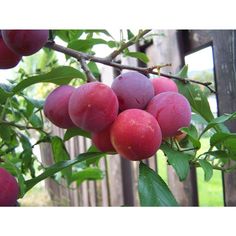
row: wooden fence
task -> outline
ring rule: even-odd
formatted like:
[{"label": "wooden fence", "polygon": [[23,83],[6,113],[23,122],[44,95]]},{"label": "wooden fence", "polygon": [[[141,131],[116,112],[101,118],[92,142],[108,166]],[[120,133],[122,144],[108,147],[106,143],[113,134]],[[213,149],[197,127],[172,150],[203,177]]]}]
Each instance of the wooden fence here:
[{"label": "wooden fence", "polygon": [[[164,69],[162,71],[174,73],[178,71],[184,64],[184,57],[207,46],[212,46],[214,58],[214,73],[217,95],[218,115],[225,113],[230,113],[236,111],[236,39],[236,31],[232,30],[167,30],[162,32],[165,36],[156,38],[153,43],[146,45],[139,45],[129,50],[140,50],[146,52],[150,59],[149,66],[153,65],[172,62],[172,67]],[[46,186],[55,205],[84,206],[138,206],[139,204],[137,189],[138,169],[138,163],[128,161],[116,155],[112,155],[100,161],[100,166],[106,175],[102,181],[84,181],[78,189],[74,184],[69,189],[63,182],[59,184],[51,179],[46,179]],[[196,169],[192,167],[187,179],[183,182],[179,182],[179,180],[171,166],[166,166],[168,174],[168,183],[179,204],[183,206],[197,206],[199,205]],[[222,174],[223,184],[224,206],[236,206],[236,172],[228,174]],[[66,146],[72,157],[84,152],[91,145],[91,141],[82,137],[77,137],[67,141]],[[113,78],[120,72],[107,67],[102,70],[101,80],[110,86]],[[41,144],[42,161],[46,164],[52,164],[53,161],[50,144]],[[145,161],[149,166],[156,171],[158,170],[157,161],[157,155]],[[52,134],[63,137],[64,131],[54,126],[52,126]],[[137,61],[133,59],[121,58],[121,63],[125,63],[133,65],[137,65]],[[236,132],[236,123],[228,121],[227,125],[231,132]],[[144,66],[141,62],[138,66]]]}]

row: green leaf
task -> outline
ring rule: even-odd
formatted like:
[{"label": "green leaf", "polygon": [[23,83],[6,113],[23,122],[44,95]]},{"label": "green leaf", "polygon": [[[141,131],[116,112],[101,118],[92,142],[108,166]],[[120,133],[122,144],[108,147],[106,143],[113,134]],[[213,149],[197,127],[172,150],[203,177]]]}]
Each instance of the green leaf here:
[{"label": "green leaf", "polygon": [[91,61],[87,64],[90,70],[95,77],[98,78],[100,77],[100,72],[98,68],[96,63]]},{"label": "green leaf", "polygon": [[15,94],[34,84],[44,82],[48,82],[53,83],[59,85],[68,84],[72,79],[76,78],[80,78],[85,80],[85,75],[80,71],[72,67],[68,66],[61,66],[54,69],[47,73],[35,76],[29,77],[29,78],[22,81],[15,86],[12,91]]},{"label": "green leaf", "polygon": [[200,155],[202,156],[207,155],[214,156],[216,158],[221,159],[225,159],[230,158],[229,154],[225,151],[221,150],[217,150],[213,151],[209,151],[202,154]]},{"label": "green leaf", "polygon": [[29,121],[32,126],[36,128],[39,128],[43,126],[43,122],[37,115],[33,113],[29,118]]},{"label": "green leaf", "polygon": [[115,41],[111,40],[109,41],[107,41],[107,45],[111,48],[118,47],[119,45],[119,43]]},{"label": "green leaf", "polygon": [[73,137],[77,136],[81,136],[89,138],[91,138],[91,134],[90,133],[79,128],[71,128],[67,129],[67,130],[64,135],[64,139],[62,140],[66,141]]},{"label": "green leaf", "polygon": [[0,124],[0,136],[4,142],[9,143],[11,142],[11,138],[12,130],[10,126],[11,125],[4,124]]},{"label": "green leaf", "polygon": [[211,146],[215,146],[219,149],[223,149],[221,148],[227,149],[228,156],[233,157],[231,158],[235,157],[236,153],[236,133],[222,133],[218,132],[220,133],[215,133],[210,139],[210,144]]},{"label": "green leaf", "polygon": [[28,102],[35,107],[39,109],[42,109],[44,105],[44,100],[36,100],[36,99],[25,96],[23,96],[27,101]]},{"label": "green leaf", "polygon": [[98,29],[95,29],[91,30],[84,30],[84,32],[88,34],[93,33],[101,34],[99,33],[101,33],[113,38],[110,33],[106,30]]},{"label": "green leaf", "polygon": [[[193,84],[189,83],[185,83],[181,81],[177,80],[176,83],[178,87],[180,93],[184,95],[188,100],[191,106],[193,112],[194,112],[202,116],[208,122],[214,119],[214,117],[212,113],[206,96],[202,91],[198,85]],[[187,72],[188,68],[186,65],[178,74],[178,76],[182,78],[186,78],[187,76]]]},{"label": "green leaf", "polygon": [[32,149],[31,144],[28,138],[28,137],[21,133],[19,134],[20,136],[20,141],[23,149],[28,151],[32,152]]},{"label": "green leaf", "polygon": [[184,65],[181,69],[177,74],[177,76],[181,77],[182,78],[187,78],[188,76],[188,65]]},{"label": "green leaf", "polygon": [[170,165],[172,165],[175,170],[177,175],[178,175],[180,181],[184,181],[187,177],[189,172],[190,167],[189,165],[189,161],[191,158],[192,157],[188,154],[174,150],[166,144],[162,144],[161,148],[168,158],[168,161]]},{"label": "green leaf", "polygon": [[56,136],[52,137],[51,138],[52,149],[53,153],[55,162],[61,162],[59,161],[69,160],[70,158],[68,153],[63,142],[60,137]]},{"label": "green leaf", "polygon": [[78,38],[82,35],[84,31],[82,30],[54,30],[54,34],[56,35],[64,41],[67,42],[69,42]]},{"label": "green leaf", "polygon": [[[64,144],[60,137],[54,136],[55,137],[51,137],[52,150],[53,154],[54,160],[56,163],[62,161],[70,160],[70,158],[69,154],[66,149]],[[64,175],[69,182],[70,176],[71,178],[72,171],[71,167],[69,167],[62,170],[63,177]]]},{"label": "green leaf", "polygon": [[27,119],[29,119],[29,117],[33,114],[34,110],[34,105],[30,102],[28,100],[24,100],[26,101],[25,110],[22,112]]},{"label": "green leaf", "polygon": [[[211,128],[213,128],[218,125],[230,120],[235,119],[236,119],[236,112],[235,112],[231,114],[225,114],[221,116],[214,119],[210,122],[208,124],[202,132],[202,134],[204,133]],[[229,132],[227,128],[225,127],[226,128],[222,131],[228,132],[227,131]],[[222,128],[223,130],[223,126],[221,126]]]},{"label": "green leaf", "polygon": [[199,149],[200,149],[201,145],[201,143],[198,138],[198,133],[196,127],[191,124],[190,127],[186,128],[181,128],[180,130],[188,135],[189,140],[190,140],[193,145],[194,148]]},{"label": "green leaf", "polygon": [[7,98],[11,96],[11,86],[9,86],[5,84],[0,83],[0,104],[4,104],[6,102]]},{"label": "green leaf", "polygon": [[146,165],[140,161],[139,170],[138,189],[140,201],[141,206],[178,206],[178,204],[173,195],[166,184],[160,176]]},{"label": "green leaf", "polygon": [[133,57],[138,59],[146,64],[149,62],[149,59],[145,53],[141,52],[127,52],[126,51],[125,56],[128,56]]},{"label": "green leaf", "polygon": [[215,146],[220,143],[222,143],[222,144],[226,142],[226,141],[230,139],[235,140],[236,143],[236,133],[225,133],[221,132],[223,133],[215,133],[215,134],[211,136],[210,140],[210,144],[211,146]]},{"label": "green leaf", "polygon": [[[100,156],[94,159],[90,160],[91,159],[87,160],[86,161],[86,166],[88,166],[92,164],[97,166],[98,167],[100,159],[103,157],[105,158],[106,157],[106,153],[103,153],[103,156]],[[101,152],[93,145],[92,145],[88,148],[87,153],[92,152]]]},{"label": "green leaf", "polygon": [[202,168],[204,172],[204,177],[205,181],[208,181],[212,178],[213,174],[213,168],[212,166],[208,161],[204,160],[199,160],[199,163]]},{"label": "green leaf", "polygon": [[101,156],[105,155],[103,153],[99,153],[95,152],[97,153],[83,153],[77,156],[75,159],[66,161],[62,161],[55,164],[47,168],[43,173],[36,177],[32,179],[25,181],[27,191],[31,189],[33,187],[38,183],[47,178],[54,175],[56,173],[63,170],[64,169],[72,166],[83,161],[87,160],[91,160],[95,159],[100,156]]},{"label": "green leaf", "polygon": [[132,31],[128,29],[127,31],[128,39],[129,40],[135,37],[135,35],[131,32]]},{"label": "green leaf", "polygon": [[89,168],[82,169],[76,172],[73,172],[73,174],[71,178],[71,182],[76,181],[78,186],[84,181],[87,180],[99,180],[103,179],[104,175],[103,171],[100,169],[96,167],[87,167]]},{"label": "green leaf", "polygon": [[192,113],[192,117],[191,120],[195,123],[203,125],[205,125],[205,127],[208,123],[201,115],[194,113]]},{"label": "green leaf", "polygon": [[20,140],[23,150],[20,154],[20,158],[22,159],[21,165],[22,169],[22,172],[25,173],[29,170],[31,170],[31,174],[34,175],[33,164],[34,161],[32,157],[33,152],[32,151],[32,147],[30,141],[27,136],[23,135],[25,134],[20,133]]},{"label": "green leaf", "polygon": [[85,52],[86,52],[90,49],[92,49],[94,45],[103,44],[107,44],[107,41],[103,39],[97,38],[90,38],[88,39],[84,39],[86,40],[82,39],[74,40],[70,42],[69,43],[67,47],[78,51]]}]

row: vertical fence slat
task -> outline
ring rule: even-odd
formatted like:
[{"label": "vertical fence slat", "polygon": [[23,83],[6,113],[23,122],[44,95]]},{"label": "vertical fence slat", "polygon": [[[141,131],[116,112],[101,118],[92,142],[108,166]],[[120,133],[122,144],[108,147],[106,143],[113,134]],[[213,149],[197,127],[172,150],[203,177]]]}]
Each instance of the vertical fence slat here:
[{"label": "vertical fence slat", "polygon": [[122,180],[121,161],[119,155],[108,155],[107,158],[108,165],[109,181],[110,197],[112,206],[120,206],[124,204],[123,196],[122,181]]},{"label": "vertical fence slat", "polygon": [[102,202],[102,206],[110,206],[111,204],[110,197],[109,192],[110,194],[109,188],[107,172],[106,167],[105,159],[103,158],[101,159],[99,164],[101,169],[105,174],[105,175],[103,179],[102,181],[101,179],[101,190]]},{"label": "vertical fence slat", "polygon": [[[225,30],[223,31],[213,31],[214,42],[213,45],[215,61],[215,67],[217,87],[218,103],[219,115],[226,113],[231,113],[236,111],[236,30]],[[236,206],[236,172],[223,174],[224,201],[226,206]],[[235,120],[226,123],[231,132],[236,132],[236,121]],[[235,165],[236,163],[235,161],[231,161],[228,165]]]}]

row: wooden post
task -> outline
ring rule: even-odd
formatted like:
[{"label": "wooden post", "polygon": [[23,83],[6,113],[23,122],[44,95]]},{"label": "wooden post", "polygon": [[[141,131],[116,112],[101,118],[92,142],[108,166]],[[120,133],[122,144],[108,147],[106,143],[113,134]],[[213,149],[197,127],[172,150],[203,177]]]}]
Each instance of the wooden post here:
[{"label": "wooden post", "polygon": [[[214,40],[213,46],[214,52],[215,64],[216,80],[217,84],[218,106],[219,115],[226,113],[231,113],[236,111],[236,30],[224,30],[222,31],[217,31],[213,32]],[[236,206],[236,171],[227,174],[223,174],[224,201],[226,206]],[[236,132],[236,124],[235,119],[234,121],[228,122],[227,125],[231,132]],[[231,161],[231,165],[236,163]]]}]

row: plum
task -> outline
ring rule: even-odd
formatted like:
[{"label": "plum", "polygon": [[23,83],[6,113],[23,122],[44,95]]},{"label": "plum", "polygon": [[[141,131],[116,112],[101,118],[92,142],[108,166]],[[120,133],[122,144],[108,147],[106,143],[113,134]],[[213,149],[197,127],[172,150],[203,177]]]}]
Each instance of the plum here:
[{"label": "plum", "polygon": [[127,109],[119,114],[117,118],[114,122],[111,128],[111,141],[116,151],[123,157],[129,160],[136,161],[146,159],[150,157],[156,153],[160,146],[162,141],[162,137],[161,130],[157,121],[154,117],[145,111],[140,109]]},{"label": "plum", "polygon": [[167,91],[174,92],[178,92],[178,88],[175,82],[172,80],[166,77],[160,76],[162,77],[159,77],[151,79],[152,84],[154,88],[155,94],[155,95],[159,94],[163,92],[169,92]]},{"label": "plum", "polygon": [[163,92],[153,97],[153,98],[149,103],[147,107],[146,111],[153,115],[157,120],[160,126],[162,132],[163,138],[175,136],[181,133],[179,129],[183,127],[187,127],[190,125],[191,117],[191,108],[189,103],[187,99],[181,94],[174,92]]},{"label": "plum", "polygon": [[118,114],[118,100],[115,94],[111,88],[104,84],[100,82],[92,82],[90,83],[84,84],[77,88],[73,93],[69,101],[69,113],[70,117],[76,126],[87,131],[92,132],[99,132],[107,127],[114,121]]},{"label": "plum", "polygon": [[20,61],[22,57],[16,54],[11,50],[7,47],[1,36],[0,37],[0,69],[9,69],[15,67]]},{"label": "plum", "polygon": [[92,141],[95,146],[102,152],[110,153],[111,154],[116,152],[116,151],[113,146],[111,142],[110,134],[111,126],[108,126],[108,127],[101,131],[97,133],[92,133]]},{"label": "plum", "polygon": [[19,193],[19,187],[17,182],[13,175],[3,168],[0,168],[0,206],[14,206],[16,205]]},{"label": "plum", "polygon": [[75,125],[70,118],[68,110],[69,101],[70,97],[74,91],[76,89],[75,88],[69,85],[62,85],[51,92],[47,97],[44,106],[44,113],[45,115],[52,123],[61,128],[66,128],[64,129],[75,127]]},{"label": "plum", "polygon": [[49,35],[49,30],[2,30],[2,35],[3,39],[7,46],[8,47],[14,52],[19,55],[24,56],[28,56],[33,54],[40,50],[45,44],[47,42]]},{"label": "plum", "polygon": [[144,75],[140,73],[135,71],[133,71],[129,72],[123,73],[116,77],[113,82],[111,87],[116,94],[119,102],[119,107],[121,111],[132,108],[145,109],[145,108],[148,103],[152,98],[154,95],[154,89],[150,80]]}]

